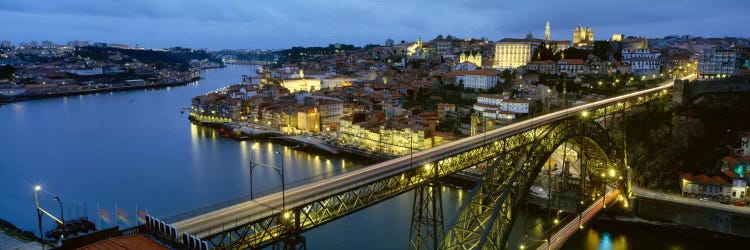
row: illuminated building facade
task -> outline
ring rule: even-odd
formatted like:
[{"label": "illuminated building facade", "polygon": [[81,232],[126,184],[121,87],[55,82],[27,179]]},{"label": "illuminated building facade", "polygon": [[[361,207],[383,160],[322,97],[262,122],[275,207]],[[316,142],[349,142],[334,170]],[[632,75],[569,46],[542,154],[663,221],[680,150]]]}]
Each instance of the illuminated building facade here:
[{"label": "illuminated building facade", "polygon": [[408,155],[409,153],[431,148],[445,142],[442,136],[435,135],[429,130],[425,128],[412,128],[408,127],[402,128],[388,128],[383,125],[373,126],[369,126],[365,123],[360,123],[354,124],[351,119],[343,119],[341,122],[339,142],[343,144],[363,149],[374,152],[396,155]]},{"label": "illuminated building facade", "polygon": [[589,47],[593,46],[594,38],[594,33],[592,28],[588,27],[582,27],[580,24],[573,32],[573,46],[577,48],[582,47]]},{"label": "illuminated building facade", "polygon": [[513,70],[518,67],[526,65],[532,58],[534,50],[542,43],[541,39],[528,38],[522,39],[504,38],[495,44],[495,51],[494,64],[493,68],[502,70],[509,69]]},{"label": "illuminated building facade", "polygon": [[660,70],[661,63],[659,59],[661,53],[660,53],[653,49],[649,49],[623,49],[621,52],[623,61],[631,65],[631,73],[637,75],[652,75],[659,74]]},{"label": "illuminated building facade", "polygon": [[459,59],[459,63],[469,62],[472,63],[477,66],[481,66],[482,64],[482,54],[476,51],[466,51],[462,53],[461,52]]},{"label": "illuminated building facade", "polygon": [[721,78],[739,74],[739,63],[738,59],[739,55],[738,51],[730,49],[715,49],[713,50],[708,50],[701,54],[698,63],[698,75],[702,78]]},{"label": "illuminated building facade", "polygon": [[302,69],[300,69],[298,78],[289,78],[283,79],[281,85],[292,93],[303,91],[308,91],[313,92],[321,89],[321,80],[314,78],[306,78]]}]

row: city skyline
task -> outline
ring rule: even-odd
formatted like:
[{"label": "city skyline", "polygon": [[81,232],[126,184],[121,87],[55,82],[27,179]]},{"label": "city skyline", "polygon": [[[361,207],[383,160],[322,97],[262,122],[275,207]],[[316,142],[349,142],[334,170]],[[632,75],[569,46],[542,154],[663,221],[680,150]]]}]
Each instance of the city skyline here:
[{"label": "city skyline", "polygon": [[742,27],[749,19],[746,14],[750,10],[750,6],[734,0],[714,1],[674,1],[652,2],[637,0],[625,6],[614,1],[601,1],[586,3],[530,3],[522,2],[506,3],[486,2],[434,3],[427,1],[370,1],[353,3],[328,1],[304,2],[257,2],[232,1],[218,5],[205,1],[164,1],[154,2],[137,0],[114,3],[104,6],[90,0],[62,1],[37,1],[31,2],[13,1],[0,3],[0,22],[17,24],[0,26],[1,40],[10,40],[14,43],[48,40],[59,43],[75,40],[128,44],[152,48],[179,46],[214,49],[233,49],[246,48],[279,49],[295,46],[325,46],[331,43],[343,43],[361,46],[368,44],[381,44],[387,39],[412,41],[420,37],[428,41],[439,34],[494,40],[510,37],[522,37],[530,31],[536,37],[544,37],[544,23],[550,21],[553,40],[572,40],[572,30],[579,25],[593,27],[596,40],[606,40],[614,33],[622,33],[629,36],[662,37],[666,35],[690,35],[707,37],[748,36],[748,31]]}]

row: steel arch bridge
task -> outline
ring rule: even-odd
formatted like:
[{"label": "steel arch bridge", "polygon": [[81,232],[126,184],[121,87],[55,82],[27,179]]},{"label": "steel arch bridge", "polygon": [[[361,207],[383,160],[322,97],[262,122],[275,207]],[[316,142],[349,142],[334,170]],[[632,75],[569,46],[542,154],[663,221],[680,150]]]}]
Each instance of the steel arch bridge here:
[{"label": "steel arch bridge", "polygon": [[[416,188],[412,227],[409,246],[415,249],[438,247],[450,249],[503,248],[520,202],[528,191],[544,162],[555,149],[565,142],[575,142],[582,150],[590,172],[599,173],[609,168],[617,169],[622,175],[626,175],[620,150],[609,134],[612,124],[625,117],[625,111],[667,96],[672,84],[662,86],[547,114],[509,125],[505,127],[398,158],[297,187],[249,201],[229,206],[216,210],[169,221],[159,228],[167,233],[155,232],[156,236],[178,248],[189,248],[193,245],[205,245],[210,248],[223,249],[256,249],[272,246],[290,248],[305,245],[301,233]],[[462,207],[461,214],[445,235],[443,231],[442,209],[436,201],[439,197],[438,187],[441,179],[469,167],[489,162],[491,167],[473,192],[473,196]],[[627,194],[628,188],[622,180],[618,180],[618,185]],[[183,242],[176,240],[182,234]]]}]

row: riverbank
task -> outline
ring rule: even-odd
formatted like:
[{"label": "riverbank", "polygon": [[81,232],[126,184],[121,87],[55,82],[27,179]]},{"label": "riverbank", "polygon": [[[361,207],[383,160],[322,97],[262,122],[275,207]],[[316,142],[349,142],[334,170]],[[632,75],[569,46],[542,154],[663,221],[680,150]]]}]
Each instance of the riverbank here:
[{"label": "riverbank", "polygon": [[180,81],[168,83],[160,83],[137,85],[103,88],[89,89],[76,91],[48,93],[43,95],[35,95],[13,96],[10,97],[6,96],[0,96],[0,103],[10,103],[14,102],[41,99],[69,96],[109,92],[114,92],[135,90],[148,89],[157,89],[184,85],[201,79],[200,75],[184,81]]}]

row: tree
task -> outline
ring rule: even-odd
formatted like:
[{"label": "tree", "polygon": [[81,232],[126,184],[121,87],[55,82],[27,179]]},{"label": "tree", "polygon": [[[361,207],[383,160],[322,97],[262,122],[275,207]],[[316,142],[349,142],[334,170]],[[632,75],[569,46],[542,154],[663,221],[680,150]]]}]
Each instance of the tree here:
[{"label": "tree", "polygon": [[612,46],[610,42],[606,41],[595,41],[592,53],[600,59],[604,61],[607,61],[612,53]]},{"label": "tree", "polygon": [[11,79],[14,73],[15,73],[15,69],[13,66],[9,65],[3,65],[5,66],[0,66],[0,79]]},{"label": "tree", "polygon": [[554,60],[554,53],[553,48],[550,47],[544,42],[538,46],[534,52],[533,56],[531,60],[535,61],[539,61]]},{"label": "tree", "polygon": [[556,56],[560,58],[569,59],[579,59],[586,60],[588,55],[588,52],[583,50],[579,50],[579,49],[572,47],[570,47],[566,49],[557,53]]}]

